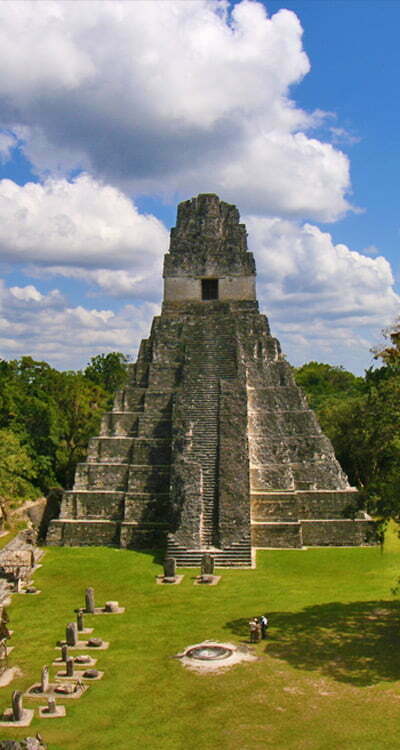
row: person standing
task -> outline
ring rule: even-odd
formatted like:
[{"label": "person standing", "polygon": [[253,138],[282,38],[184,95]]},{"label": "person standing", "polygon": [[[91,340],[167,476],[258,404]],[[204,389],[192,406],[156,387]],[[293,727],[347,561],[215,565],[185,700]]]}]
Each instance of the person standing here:
[{"label": "person standing", "polygon": [[261,635],[262,639],[266,639],[267,635],[268,621],[267,615],[263,615],[258,618],[261,628]]},{"label": "person standing", "polygon": [[258,626],[256,618],[253,617],[249,622],[250,634],[250,642],[253,643],[257,642],[257,630]]}]

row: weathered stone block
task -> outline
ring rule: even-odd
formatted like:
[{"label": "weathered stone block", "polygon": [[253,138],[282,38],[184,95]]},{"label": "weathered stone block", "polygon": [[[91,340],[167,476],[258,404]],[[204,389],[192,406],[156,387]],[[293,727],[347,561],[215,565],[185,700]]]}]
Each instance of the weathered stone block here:
[{"label": "weathered stone block", "polygon": [[124,412],[119,412],[115,411],[106,413],[102,420],[100,436],[101,435],[113,437],[122,436],[132,436],[137,435],[138,429],[139,415],[141,412],[128,411]]},{"label": "weathered stone block", "polygon": [[252,521],[297,521],[299,517],[298,512],[298,508],[297,497],[295,493],[289,498],[279,493],[273,493],[272,495],[251,493],[251,515]]},{"label": "weathered stone block", "polygon": [[114,411],[143,411],[144,406],[145,388],[134,385],[126,385],[122,390],[117,392],[114,403]]},{"label": "weathered stone block", "polygon": [[291,490],[295,489],[293,476],[290,465],[283,465],[271,464],[263,466],[253,467],[250,470],[250,479],[252,492],[259,490]]},{"label": "weathered stone block", "polygon": [[299,492],[296,494],[298,507],[299,518],[304,519],[330,519],[334,518],[347,517],[356,512],[358,493],[352,489],[342,491],[338,490],[329,491]]},{"label": "weathered stone block", "polygon": [[309,411],[288,411],[286,412],[259,411],[249,413],[249,431],[251,435],[268,436],[279,438],[279,436],[285,437],[295,436],[302,437],[304,436],[321,435],[320,429],[317,424],[313,413]]},{"label": "weathered stone block", "polygon": [[157,494],[167,492],[169,488],[170,466],[163,466],[154,465],[152,466],[131,466],[129,469],[128,492],[140,493],[147,492]]},{"label": "weathered stone block", "polygon": [[376,544],[376,523],[365,520],[355,520],[345,519],[337,520],[335,519],[322,521],[312,520],[302,521],[302,530],[303,544],[306,546],[343,546],[366,545]]},{"label": "weathered stone block", "polygon": [[123,518],[124,496],[124,492],[98,491],[89,490],[85,491],[74,490],[64,493],[63,518],[80,519],[86,518],[91,519],[100,519],[119,520]]},{"label": "weathered stone block", "polygon": [[170,439],[171,435],[171,423],[170,419],[164,419],[157,415],[146,415],[139,418],[138,435],[140,437],[149,437]]},{"label": "weathered stone block", "polygon": [[116,464],[118,463],[100,464],[89,463],[87,464],[78,464],[75,479],[74,489],[81,489],[121,491],[127,489],[127,485],[129,470],[129,464]]},{"label": "weathered stone block", "polygon": [[171,415],[174,391],[166,388],[161,391],[154,390],[153,388],[149,388],[146,393],[145,400],[145,413],[150,414],[154,413],[169,418]]},{"label": "weathered stone block", "polygon": [[141,549],[152,549],[161,547],[165,545],[168,527],[162,524],[145,526],[141,524],[139,525],[123,522],[121,526],[120,537],[120,546],[124,548]]},{"label": "weathered stone block", "polygon": [[298,387],[293,386],[274,386],[249,389],[248,394],[248,404],[250,410],[257,410],[282,411],[287,410],[289,403],[292,408],[299,410],[308,408],[305,397]]},{"label": "weathered stone block", "polygon": [[49,529],[50,533],[47,538],[47,543],[51,545],[57,544],[59,546],[119,546],[119,524],[111,521],[93,521],[89,520],[79,521],[75,521],[60,519],[51,522]]},{"label": "weathered stone block", "polygon": [[259,548],[298,548],[302,547],[301,525],[298,521],[297,523],[262,523],[252,524],[251,529],[252,546]]},{"label": "weathered stone block", "polygon": [[322,489],[342,489],[344,490],[348,488],[348,482],[339,465],[333,457],[327,457],[326,461],[311,461],[301,464],[293,464],[291,465],[296,488],[305,490]]},{"label": "weathered stone block", "polygon": [[133,441],[133,437],[101,437],[97,438],[92,438],[89,443],[88,449],[87,460],[89,462],[122,463],[130,463]]},{"label": "weathered stone block", "polygon": [[148,373],[148,379],[152,388],[160,387],[170,389],[174,388],[177,384],[179,375],[179,370],[177,366],[166,366],[162,364],[153,363],[149,366]]},{"label": "weathered stone block", "polygon": [[163,521],[167,523],[170,521],[171,508],[170,503],[169,493],[168,491],[163,494],[145,493],[140,494],[126,493],[124,503],[124,520],[128,522],[152,522]]},{"label": "weathered stone block", "polygon": [[131,464],[148,465],[166,465],[170,464],[171,456],[171,449],[170,440],[159,438],[141,438],[134,438],[132,443]]}]

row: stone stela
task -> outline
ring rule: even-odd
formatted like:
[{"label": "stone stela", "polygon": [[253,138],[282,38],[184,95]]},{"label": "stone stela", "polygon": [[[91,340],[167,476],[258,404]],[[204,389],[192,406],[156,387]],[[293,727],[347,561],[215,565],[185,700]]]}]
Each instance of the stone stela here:
[{"label": "stone stela", "polygon": [[15,690],[12,694],[12,717],[13,721],[18,722],[22,721],[24,713],[23,704],[23,692]]},{"label": "stone stela", "polygon": [[85,591],[85,610],[83,610],[87,613],[94,614],[95,612],[95,599],[94,590],[92,587],[88,587]]},{"label": "stone stela", "polygon": [[[113,410],[103,416],[100,436],[91,439],[86,462],[78,465],[73,489],[64,493],[59,518],[51,522],[47,538],[49,545],[106,545],[141,549],[167,545],[167,556],[175,558],[178,566],[200,566],[204,553],[212,556],[216,567],[251,567],[254,548],[300,548],[304,546],[364,545],[374,543],[375,526],[366,515],[346,516],[346,508],[356,505],[357,495],[334,456],[333,449],[301,392],[264,315],[260,314],[256,294],[256,270],[252,252],[248,252],[246,227],[240,222],[238,209],[211,194],[204,194],[179,204],[176,227],[171,230],[171,244],[164,263],[164,297],[161,315],[154,318],[149,338],[142,341],[136,363],[129,366],[129,382],[115,397]],[[92,611],[87,600],[86,612]]]},{"label": "stone stela", "polygon": [[67,646],[71,646],[74,647],[77,645],[78,641],[78,631],[77,624],[75,623],[69,623],[66,627],[66,642]]},{"label": "stone stela", "polygon": [[165,558],[163,566],[164,570],[164,578],[168,578],[175,579],[176,573],[176,559],[172,557],[169,557]]}]

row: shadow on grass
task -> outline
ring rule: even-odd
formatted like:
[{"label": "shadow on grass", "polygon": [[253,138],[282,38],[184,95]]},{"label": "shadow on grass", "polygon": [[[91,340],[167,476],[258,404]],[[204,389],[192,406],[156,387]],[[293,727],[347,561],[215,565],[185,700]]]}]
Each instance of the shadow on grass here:
[{"label": "shadow on grass", "polygon": [[[391,601],[373,601],[345,603],[335,602],[306,608],[300,612],[270,612],[267,646],[268,656],[286,661],[297,669],[316,670],[335,680],[361,686],[373,685],[378,682],[400,680],[400,603]],[[246,617],[226,623],[225,627],[239,637],[246,637],[248,630]]]},{"label": "shadow on grass", "polygon": [[141,548],[139,549],[133,549],[131,550],[144,555],[152,557],[154,563],[162,566],[166,556],[166,548],[153,548],[151,549]]},{"label": "shadow on grass", "polygon": [[253,615],[249,615],[249,616],[228,622],[223,628],[230,630],[231,633],[243,640],[247,638],[249,633],[249,621]]}]

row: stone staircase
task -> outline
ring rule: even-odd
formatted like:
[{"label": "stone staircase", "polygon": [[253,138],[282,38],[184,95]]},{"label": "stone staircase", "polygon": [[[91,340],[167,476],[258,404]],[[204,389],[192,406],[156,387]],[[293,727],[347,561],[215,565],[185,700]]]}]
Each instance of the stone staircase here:
[{"label": "stone staircase", "polygon": [[177,567],[200,567],[202,555],[205,553],[211,554],[214,558],[216,568],[249,568],[253,567],[253,562],[251,544],[249,537],[237,542],[232,543],[232,545],[222,549],[214,547],[209,547],[200,550],[188,549],[176,543],[173,538],[169,535],[166,555],[176,558]]},{"label": "stone staircase", "polygon": [[252,567],[252,561],[250,536],[229,546],[221,549],[219,542],[218,493],[219,469],[219,419],[220,379],[231,380],[237,377],[236,352],[236,341],[231,321],[225,320],[223,316],[208,315],[201,319],[192,327],[190,339],[186,342],[185,363],[185,381],[186,419],[193,427],[192,433],[191,458],[202,469],[202,506],[200,520],[200,549],[190,549],[176,542],[171,534],[168,538],[167,554],[176,558],[178,566],[191,567],[200,567],[202,555],[206,552],[212,554],[218,567]]},{"label": "stone staircase", "polygon": [[203,550],[218,545],[218,468],[219,436],[219,402],[220,378],[232,378],[236,373],[235,353],[232,347],[232,335],[225,336],[220,322],[213,315],[202,320],[193,328],[191,340],[188,342],[186,355],[189,365],[185,384],[190,398],[188,413],[189,420],[194,424],[192,454],[194,461],[201,466],[203,485],[200,525],[200,542]]}]

